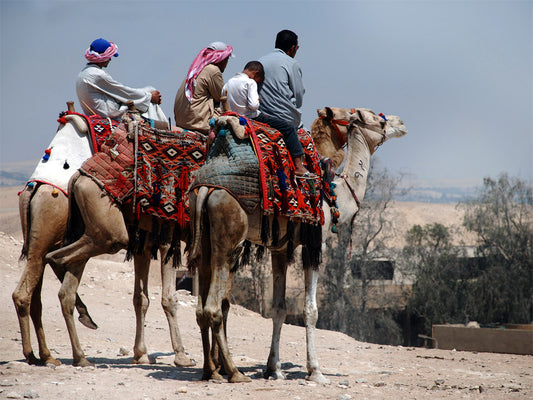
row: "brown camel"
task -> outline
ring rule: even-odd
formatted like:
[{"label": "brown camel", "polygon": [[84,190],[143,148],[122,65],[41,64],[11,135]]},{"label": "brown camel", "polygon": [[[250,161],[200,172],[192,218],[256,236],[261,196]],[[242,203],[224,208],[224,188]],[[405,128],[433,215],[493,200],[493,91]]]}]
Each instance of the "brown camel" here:
[{"label": "brown camel", "polygon": [[[59,247],[62,241],[67,221],[68,211],[68,197],[61,189],[61,177],[65,186],[68,181],[69,171],[62,167],[62,175],[59,179],[57,187],[50,184],[32,180],[19,195],[19,209],[24,242],[21,258],[27,260],[19,282],[12,295],[20,325],[24,358],[30,364],[61,364],[51,354],[46,342],[42,321],[42,312],[41,293],[45,264],[44,257],[47,253]],[[84,120],[76,115],[68,115],[66,124],[61,124],[49,148],[55,147],[54,156],[62,146],[68,145],[73,139],[82,149],[78,153],[86,152],[88,157],[92,151],[87,128]],[[79,319],[82,324],[92,329],[97,328],[87,311],[86,307],[80,298],[76,295],[76,307],[79,313]],[[30,315],[35,329],[39,348],[39,359],[34,355],[31,343],[29,319]],[[65,269],[55,264],[51,264],[52,269],[61,282],[65,273]],[[42,170],[55,161],[40,161],[35,171]],[[70,171],[74,172],[78,168],[71,160]]]},{"label": "brown camel", "polygon": [[[231,271],[246,240],[262,245],[261,229],[262,213],[259,209],[248,215],[238,201],[224,189],[209,190],[207,186],[201,186],[196,194],[191,192],[190,202],[194,240],[190,257],[192,261],[199,257],[199,294],[197,312],[197,321],[201,330],[204,354],[203,379],[221,379],[218,362],[219,357],[230,382],[243,382],[251,380],[238,371],[231,358],[226,335],[226,322],[229,306],[229,293],[231,286]],[[383,118],[366,109],[359,109],[350,116],[346,131],[347,153],[343,171],[335,181],[336,185],[337,202],[340,212],[339,225],[351,228],[351,222],[359,207],[359,199],[363,200],[370,160],[376,148],[390,138],[402,136],[408,132],[400,118],[392,116]],[[271,347],[267,363],[266,376],[283,379],[279,354],[279,344],[281,328],[286,316],[285,294],[287,263],[287,244],[280,248],[270,248],[273,274],[273,329]],[[318,316],[316,296],[318,269],[308,267],[305,271],[305,296],[304,317],[306,330],[308,379],[320,383],[328,382],[320,371],[315,348],[315,327]],[[322,228],[322,244],[331,233],[332,221],[329,207],[324,203],[325,222]],[[330,152],[321,156],[332,157],[343,146],[339,142],[330,147]],[[298,246],[300,224],[295,224],[293,245]],[[287,219],[279,218],[280,232],[287,232]],[[213,349],[209,342],[209,327],[213,335]],[[327,113],[330,117],[334,114],[331,109]],[[208,162],[202,168],[209,167]],[[304,247],[303,253],[309,250]]]},{"label": "brown camel", "polygon": [[[128,247],[130,239],[127,227],[134,224],[135,218],[130,207],[120,208],[114,200],[103,191],[93,179],[85,175],[78,173],[70,180],[69,189],[70,208],[70,225],[83,232],[80,238],[68,245],[48,254],[45,259],[55,264],[64,266],[67,270],[59,294],[62,310],[69,333],[73,354],[73,365],[86,366],[92,365],[86,358],[79,341],[73,317],[76,293],[87,261],[92,257],[102,254],[111,254]],[[175,354],[174,365],[179,366],[189,366],[195,363],[186,355],[182,342],[177,320],[178,301],[175,288],[176,282],[176,270],[173,265],[173,257],[167,257],[171,248],[171,243],[160,243],[158,247],[161,261],[162,297],[161,302],[169,324],[172,346]],[[149,306],[148,277],[153,242],[146,240],[143,248],[138,254],[134,254],[135,282],[133,300],[136,317],[136,330],[133,363],[150,363],[144,338],[145,315]],[[142,215],[138,225],[148,232],[152,231],[152,217]],[[173,231],[167,233],[172,237]],[[183,231],[181,239],[185,239]]]}]

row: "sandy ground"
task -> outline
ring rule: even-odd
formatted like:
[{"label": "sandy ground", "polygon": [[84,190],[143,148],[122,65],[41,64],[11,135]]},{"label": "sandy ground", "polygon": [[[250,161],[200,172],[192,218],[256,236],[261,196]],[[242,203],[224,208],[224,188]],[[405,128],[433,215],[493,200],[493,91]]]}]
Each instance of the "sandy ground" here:
[{"label": "sandy ground", "polygon": [[[59,283],[47,267],[43,287],[43,321],[48,343],[53,355],[62,362],[62,366],[29,366],[23,362],[19,328],[11,295],[23,270],[18,260],[22,243],[17,212],[11,195],[6,197],[3,188],[0,192],[0,330],[0,398],[81,399],[127,399],[131,400],[196,399],[302,399],[461,399],[525,399],[533,397],[533,357],[526,356],[387,346],[359,342],[341,333],[323,330],[317,330],[317,351],[322,371],[331,383],[322,386],[306,381],[305,328],[288,325],[283,326],[280,354],[287,380],[265,380],[262,376],[270,348],[271,321],[239,306],[232,306],[229,317],[228,334],[234,360],[241,371],[252,378],[251,383],[239,384],[201,381],[202,352],[199,331],[195,319],[196,298],[180,290],[179,324],[186,351],[198,364],[187,368],[174,367],[167,322],[160,305],[161,286],[157,268],[152,268],[150,290],[151,306],[147,314],[146,343],[155,363],[140,366],[131,364],[135,322],[132,303],[133,269],[131,264],[121,262],[122,256],[92,259],[86,269],[79,291],[100,328],[93,331],[78,324],[78,333],[86,355],[96,366],[87,368],[73,367],[70,344],[57,297]],[[33,335],[32,342],[36,350],[36,340]]]}]

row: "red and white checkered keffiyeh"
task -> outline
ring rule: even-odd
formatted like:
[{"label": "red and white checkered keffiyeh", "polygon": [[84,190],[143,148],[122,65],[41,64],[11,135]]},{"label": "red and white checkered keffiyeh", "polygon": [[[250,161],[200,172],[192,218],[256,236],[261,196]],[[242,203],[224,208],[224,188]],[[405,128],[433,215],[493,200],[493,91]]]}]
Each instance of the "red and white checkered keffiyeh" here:
[{"label": "red and white checkered keffiyeh", "polygon": [[[185,92],[187,98],[189,102],[192,102],[193,94],[196,83],[196,79],[206,65],[213,63],[217,63],[227,58],[232,54],[233,50],[232,46],[226,44],[226,48],[222,50],[216,50],[211,47],[219,47],[224,44],[220,42],[216,42],[201,50],[192,63],[188,71],[186,79]],[[219,46],[212,46],[215,44]]]},{"label": "red and white checkered keffiyeh", "polygon": [[110,46],[103,53],[99,53],[95,51],[88,48],[85,53],[85,58],[90,62],[95,63],[104,62],[109,60],[116,54],[118,50],[118,46],[113,42],[109,42]]}]

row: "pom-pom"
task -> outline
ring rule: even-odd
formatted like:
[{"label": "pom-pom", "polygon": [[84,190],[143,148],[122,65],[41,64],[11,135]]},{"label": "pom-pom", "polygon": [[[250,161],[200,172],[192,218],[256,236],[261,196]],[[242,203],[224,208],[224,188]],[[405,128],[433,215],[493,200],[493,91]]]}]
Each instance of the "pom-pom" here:
[{"label": "pom-pom", "polygon": [[70,166],[66,160],[65,161],[63,166],[63,170],[64,168],[65,170],[70,168]]},{"label": "pom-pom", "polygon": [[211,118],[209,121],[209,126],[212,128],[216,127],[215,126],[215,118]]},{"label": "pom-pom", "polygon": [[332,232],[334,233],[338,233],[338,230],[336,225],[333,225],[331,229]]},{"label": "pom-pom", "polygon": [[29,182],[27,186],[31,191],[33,188],[34,188],[35,184],[34,182]]},{"label": "pom-pom", "polygon": [[45,154],[44,154],[42,159],[44,160],[42,161],[48,161],[50,157],[51,152],[51,148],[49,148],[45,150]]},{"label": "pom-pom", "polygon": [[225,137],[227,133],[227,130],[225,129],[219,129],[218,134],[218,136]]},{"label": "pom-pom", "polygon": [[247,125],[247,119],[245,117],[241,116],[239,118],[239,124],[244,126]]}]

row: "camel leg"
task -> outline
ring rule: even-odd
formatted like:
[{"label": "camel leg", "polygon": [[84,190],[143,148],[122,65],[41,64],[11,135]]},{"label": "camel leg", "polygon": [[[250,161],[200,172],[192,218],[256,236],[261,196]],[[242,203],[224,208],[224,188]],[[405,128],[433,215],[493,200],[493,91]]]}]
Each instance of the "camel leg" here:
[{"label": "camel leg", "polygon": [[[92,329],[97,329],[98,327],[96,323],[92,319],[88,311],[87,307],[81,299],[77,293],[76,298],[75,307],[79,314],[78,320],[86,327]],[[54,273],[60,282],[63,282],[64,277],[65,273],[65,267],[61,265],[57,265],[52,263],[49,263]]]},{"label": "camel leg", "polygon": [[306,332],[307,356],[307,367],[308,375],[305,379],[322,384],[329,383],[329,380],[324,377],[319,368],[318,359],[316,353],[315,339],[316,325],[318,317],[318,310],[316,300],[316,295],[318,276],[318,269],[308,268],[305,271],[305,297],[304,316]]},{"label": "camel leg", "polygon": [[285,320],[287,311],[285,299],[286,283],[286,275],[287,269],[286,254],[283,252],[272,252],[273,293],[272,316],[273,326],[271,343],[271,347],[267,363],[267,369],[265,375],[266,378],[271,377],[278,379],[286,379],[281,369],[281,364],[279,356],[279,346],[282,326]]},{"label": "camel leg", "polygon": [[[211,255],[211,251],[209,239],[207,234],[202,236],[202,247],[200,264],[198,267],[198,300],[196,313],[196,317],[201,333],[203,353],[204,358],[202,380],[223,380],[222,376],[218,372],[211,351],[210,339],[209,335],[210,323],[208,316],[203,311],[204,305],[207,300],[211,278],[210,259]],[[213,342],[217,341],[213,338]]]},{"label": "camel leg", "polygon": [[132,361],[135,364],[149,364],[154,361],[149,359],[145,343],[144,334],[145,317],[149,306],[150,301],[148,295],[148,278],[150,263],[150,253],[147,249],[149,245],[146,245],[143,254],[135,255],[134,258],[134,267],[135,271],[134,286],[133,302],[136,318],[136,330],[134,348],[134,355]]},{"label": "camel leg", "polygon": [[[48,363],[59,365],[59,361],[52,357],[46,342],[42,321],[42,312],[41,293],[42,281],[45,265],[43,259],[46,253],[60,242],[66,225],[66,219],[68,204],[67,198],[61,194],[57,196],[52,195],[53,188],[47,185],[42,185],[29,202],[32,194],[27,188],[20,196],[19,205],[22,227],[25,243],[28,247],[27,252],[27,261],[18,284],[12,295],[20,326],[23,352],[26,361],[30,364],[44,364]],[[31,344],[30,327],[29,321],[30,315],[32,320],[38,341],[40,360],[34,355]],[[30,232],[26,230],[30,224]]]},{"label": "camel leg", "polygon": [[73,366],[93,366],[86,358],[79,341],[73,316],[75,305],[76,294],[86,262],[79,262],[70,265],[66,273],[61,287],[58,296],[60,300],[62,311],[68,330],[72,348],[73,356]]},{"label": "camel leg", "polygon": [[179,329],[177,313],[178,303],[176,288],[176,269],[172,266],[173,262],[172,257],[166,264],[164,261],[169,250],[169,246],[164,246],[160,247],[161,266],[162,292],[161,304],[167,318],[169,326],[171,341],[175,356],[174,363],[177,366],[191,366],[196,364],[186,355],[184,348]]},{"label": "camel leg", "polygon": [[[247,216],[240,206],[238,202],[225,191],[214,191],[208,199],[207,208],[209,224],[211,247],[211,277],[208,296],[203,308],[204,317],[210,321],[212,331],[217,343],[224,369],[228,376],[228,381],[233,383],[250,381],[251,379],[238,371],[231,357],[224,327],[223,302],[227,300],[231,285],[231,270],[234,261],[233,256],[242,244],[247,235]],[[228,220],[227,215],[233,216]]]}]

